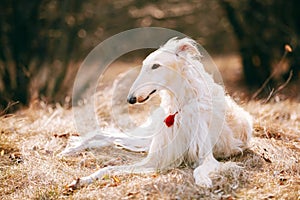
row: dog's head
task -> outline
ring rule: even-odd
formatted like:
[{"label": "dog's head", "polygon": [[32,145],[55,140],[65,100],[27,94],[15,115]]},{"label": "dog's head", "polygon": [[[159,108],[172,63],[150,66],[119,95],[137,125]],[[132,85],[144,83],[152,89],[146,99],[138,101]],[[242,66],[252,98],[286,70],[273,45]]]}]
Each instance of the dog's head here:
[{"label": "dog's head", "polygon": [[153,96],[163,89],[175,90],[181,87],[181,85],[183,82],[182,72],[189,61],[189,59],[193,59],[201,57],[201,55],[194,40],[187,38],[180,39],[172,38],[163,46],[149,55],[143,62],[142,68],[137,78],[133,84],[131,88],[127,99],[128,103],[132,104],[139,103],[144,103]]}]

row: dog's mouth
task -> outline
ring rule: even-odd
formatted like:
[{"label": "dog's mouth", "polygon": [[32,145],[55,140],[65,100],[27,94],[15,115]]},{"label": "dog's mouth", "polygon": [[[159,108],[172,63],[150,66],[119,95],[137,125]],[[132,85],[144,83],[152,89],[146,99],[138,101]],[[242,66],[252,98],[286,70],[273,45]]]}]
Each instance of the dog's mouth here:
[{"label": "dog's mouth", "polygon": [[154,89],[153,91],[148,94],[146,98],[140,97],[137,98],[137,102],[139,103],[143,103],[147,101],[151,96],[152,95],[158,90]]},{"label": "dog's mouth", "polygon": [[154,93],[156,93],[157,90],[155,89],[149,93],[146,97],[140,96],[136,97],[136,96],[132,94],[129,96],[128,95],[127,102],[131,104],[139,103],[143,103],[147,101]]}]

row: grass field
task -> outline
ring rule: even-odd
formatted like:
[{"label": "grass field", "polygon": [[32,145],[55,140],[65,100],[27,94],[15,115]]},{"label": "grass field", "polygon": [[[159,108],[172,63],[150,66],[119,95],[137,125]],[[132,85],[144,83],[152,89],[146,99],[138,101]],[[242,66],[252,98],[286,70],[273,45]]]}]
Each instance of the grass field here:
[{"label": "grass field", "polygon": [[[184,166],[161,173],[135,175],[107,176],[86,187],[73,191],[67,190],[65,186],[78,177],[88,175],[98,169],[108,165],[120,165],[135,162],[144,157],[146,153],[134,153],[115,148],[111,146],[100,149],[92,149],[79,152],[74,156],[60,158],[56,157],[65,147],[70,136],[78,134],[74,127],[72,111],[67,107],[59,105],[47,105],[42,102],[32,102],[31,106],[14,114],[2,116],[0,122],[0,199],[229,199],[300,199],[300,106],[299,101],[290,99],[283,100],[279,98],[267,104],[252,100],[244,101],[237,99],[242,106],[254,116],[254,124],[253,137],[248,149],[241,155],[221,161],[223,163],[220,172],[212,175],[213,187],[208,189],[199,187],[194,184],[191,168]],[[236,97],[242,96],[243,87],[233,87],[235,79],[230,77],[230,72],[223,70],[226,82],[229,86],[228,91]],[[108,109],[102,108],[100,114],[109,123]],[[238,67],[230,70],[236,73],[241,73]],[[231,60],[232,66],[239,60]]]}]

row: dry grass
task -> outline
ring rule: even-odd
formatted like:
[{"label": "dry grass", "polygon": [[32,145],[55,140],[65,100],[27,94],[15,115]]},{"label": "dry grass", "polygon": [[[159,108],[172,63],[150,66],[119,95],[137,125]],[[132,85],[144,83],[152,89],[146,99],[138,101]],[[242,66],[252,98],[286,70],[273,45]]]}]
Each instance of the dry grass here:
[{"label": "dry grass", "polygon": [[[0,199],[272,199],[300,199],[300,104],[295,101],[286,100],[262,105],[259,101],[251,101],[242,105],[253,115],[255,120],[254,135],[249,148],[244,154],[221,161],[223,164],[220,172],[212,175],[214,186],[209,189],[202,188],[195,185],[192,175],[192,169],[186,166],[161,173],[107,177],[79,190],[73,191],[66,191],[65,186],[77,177],[87,175],[102,167],[109,165],[120,165],[135,162],[141,159],[146,154],[129,152],[111,147],[106,147],[102,149],[93,149],[80,152],[75,156],[58,159],[57,155],[65,146],[70,135],[76,135],[71,111],[59,105],[51,106],[38,102],[33,103],[31,107],[15,114],[0,117]],[[101,109],[103,115],[108,111]],[[109,119],[108,114],[105,119]]]},{"label": "dry grass", "polygon": [[221,172],[213,175],[214,188],[206,189],[195,186],[190,168],[183,166],[178,169],[174,169],[167,172],[148,175],[127,175],[115,177],[106,177],[89,186],[73,192],[65,192],[65,185],[77,177],[89,174],[97,169],[107,165],[119,165],[134,162],[146,155],[139,153],[133,153],[109,147],[99,150],[89,150],[79,153],[75,156],[61,159],[56,157],[66,144],[68,135],[76,133],[72,123],[72,112],[59,106],[54,108],[43,105],[35,106],[11,116],[2,117],[0,121],[1,132],[0,147],[1,156],[0,167],[1,171],[0,182],[0,196],[4,199],[104,199],[116,198],[135,199],[176,199],[199,198],[216,199],[220,198],[229,199],[235,198],[256,199],[271,198],[298,199],[300,188],[300,167],[299,163],[300,155],[300,106],[297,102],[286,101],[262,105],[258,102],[249,102],[243,106],[255,117],[254,137],[249,148],[244,154],[224,161]]}]

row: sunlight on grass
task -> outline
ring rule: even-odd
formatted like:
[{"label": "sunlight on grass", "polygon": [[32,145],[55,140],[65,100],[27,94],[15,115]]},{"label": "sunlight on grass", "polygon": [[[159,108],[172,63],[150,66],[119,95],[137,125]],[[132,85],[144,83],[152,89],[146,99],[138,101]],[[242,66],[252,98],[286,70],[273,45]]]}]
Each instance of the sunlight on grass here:
[{"label": "sunlight on grass", "polygon": [[[31,106],[14,114],[0,117],[0,195],[2,199],[116,199],[120,198],[131,199],[221,199],[265,199],[269,198],[282,199],[297,199],[300,195],[300,104],[295,100],[287,100],[264,104],[258,101],[243,101],[242,106],[254,116],[254,124],[253,137],[247,150],[240,155],[222,160],[222,165],[219,173],[212,174],[213,187],[209,189],[202,188],[195,185],[191,168],[184,166],[164,172],[147,175],[128,175],[106,176],[90,185],[79,190],[71,191],[66,190],[66,185],[76,178],[88,175],[105,166],[129,164],[137,161],[144,157],[145,153],[134,153],[115,148],[111,146],[100,149],[89,149],[79,152],[74,156],[60,158],[56,156],[65,148],[69,137],[78,135],[74,126],[72,110],[60,105],[47,105],[43,102],[32,102]],[[105,96],[98,95],[98,106],[99,124],[105,126],[112,123],[107,99],[111,98],[111,93],[109,87]],[[120,104],[120,109],[126,110]],[[149,112],[145,108],[143,112]]]},{"label": "sunlight on grass", "polygon": [[[299,196],[300,170],[299,164],[300,152],[299,130],[300,126],[300,105],[292,101],[285,101],[277,103],[263,104],[253,101],[243,105],[255,117],[254,137],[250,145],[250,149],[239,155],[225,161],[219,173],[212,175],[214,187],[210,189],[206,189],[195,186],[190,168],[184,166],[179,169],[174,169],[167,172],[149,175],[128,175],[113,177],[108,176],[82,189],[67,193],[64,186],[77,177],[83,176],[107,165],[119,165],[129,163],[141,159],[143,155],[109,147],[84,151],[74,156],[60,159],[55,156],[63,149],[67,142],[67,137],[58,137],[57,134],[61,135],[75,132],[71,119],[72,111],[59,107],[50,109],[42,104],[19,112],[14,115],[1,118],[1,150],[1,160],[0,164],[1,174],[0,181],[1,185],[0,195],[5,199],[58,199],[71,197],[76,198],[85,198],[94,199],[112,197],[142,198],[146,197],[161,198],[226,198],[283,198],[292,199]],[[52,113],[56,113],[54,118]],[[49,124],[43,127],[45,123]]]}]

